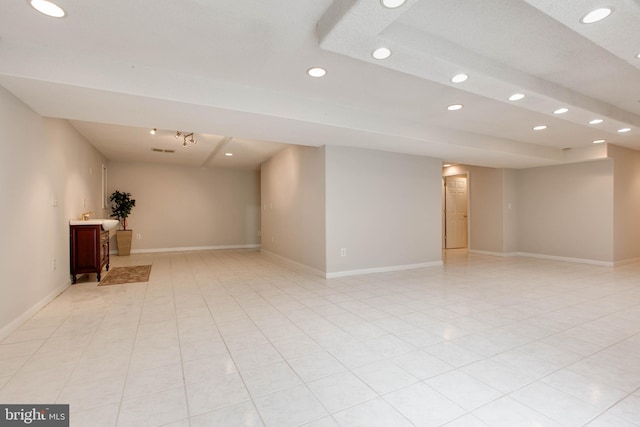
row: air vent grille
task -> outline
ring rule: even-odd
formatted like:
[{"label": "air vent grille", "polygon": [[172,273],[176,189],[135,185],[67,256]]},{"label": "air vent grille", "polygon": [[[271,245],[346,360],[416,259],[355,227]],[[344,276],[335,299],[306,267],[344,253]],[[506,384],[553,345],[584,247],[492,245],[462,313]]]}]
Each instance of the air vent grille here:
[{"label": "air vent grille", "polygon": [[170,149],[166,149],[152,148],[151,150],[155,152],[164,153],[175,153],[175,150]]}]

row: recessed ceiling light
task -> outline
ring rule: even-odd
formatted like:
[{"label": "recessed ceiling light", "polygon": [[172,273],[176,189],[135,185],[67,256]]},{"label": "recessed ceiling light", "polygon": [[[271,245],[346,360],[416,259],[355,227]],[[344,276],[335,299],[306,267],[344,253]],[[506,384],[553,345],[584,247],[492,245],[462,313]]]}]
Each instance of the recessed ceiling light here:
[{"label": "recessed ceiling light", "polygon": [[452,111],[454,111],[459,110],[463,108],[463,105],[461,104],[452,104],[447,107],[447,110]]},{"label": "recessed ceiling light", "polygon": [[617,131],[619,133],[625,133],[631,131],[631,128],[625,127],[627,128],[622,128]]},{"label": "recessed ceiling light", "polygon": [[233,153],[229,152],[225,152],[224,155],[228,157],[232,157],[233,155]]},{"label": "recessed ceiling light", "polygon": [[604,139],[600,139],[598,140],[594,140],[593,142],[594,144],[598,144],[606,142]]},{"label": "recessed ceiling light", "polygon": [[326,76],[327,72],[324,68],[318,67],[313,67],[307,70],[307,74],[312,77],[321,77]]},{"label": "recessed ceiling light", "polygon": [[568,108],[563,107],[558,109],[553,112],[555,114],[563,114],[569,111]]},{"label": "recessed ceiling light", "polygon": [[640,54],[639,52],[636,56],[636,58],[640,59]]},{"label": "recessed ceiling light", "polygon": [[451,78],[451,82],[455,83],[459,83],[463,82],[467,80],[469,76],[467,74],[461,73],[456,75]]},{"label": "recessed ceiling light", "polygon": [[154,128],[148,132],[152,135],[156,135],[157,130],[158,129]]},{"label": "recessed ceiling light", "polygon": [[401,6],[405,3],[406,0],[382,0],[382,3],[384,7],[393,9]]},{"label": "recessed ceiling light", "polygon": [[381,60],[389,58],[391,54],[391,50],[385,47],[380,47],[372,52],[372,56],[374,59]]},{"label": "recessed ceiling light", "polygon": [[449,167],[452,165],[450,164],[446,163],[448,164],[443,164],[443,167]]},{"label": "recessed ceiling light", "polygon": [[512,95],[508,98],[511,101],[517,101],[522,99],[526,96],[524,94],[520,93],[516,93]]},{"label": "recessed ceiling light", "polygon": [[547,129],[547,126],[545,125],[538,125],[540,126],[536,126],[532,129],[536,131],[543,130]]},{"label": "recessed ceiling light", "polygon": [[41,13],[51,17],[60,18],[65,16],[65,12],[62,8],[55,4],[49,1],[45,0],[30,0],[29,2],[32,7]]},{"label": "recessed ceiling light", "polygon": [[590,121],[589,124],[596,125],[594,124],[599,124],[603,123],[604,120],[602,119],[594,119]]},{"label": "recessed ceiling light", "polygon": [[597,22],[606,18],[612,13],[613,9],[609,7],[599,8],[592,11],[585,15],[581,20],[582,23],[589,24]]}]

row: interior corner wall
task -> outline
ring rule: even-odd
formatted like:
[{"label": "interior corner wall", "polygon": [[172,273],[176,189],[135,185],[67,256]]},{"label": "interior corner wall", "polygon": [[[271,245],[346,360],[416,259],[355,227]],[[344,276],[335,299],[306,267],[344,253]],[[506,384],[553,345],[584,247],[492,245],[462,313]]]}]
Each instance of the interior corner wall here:
[{"label": "interior corner wall", "polygon": [[613,158],[614,164],[614,180],[613,184],[614,202],[614,261],[619,262],[634,260],[640,258],[640,211],[640,151],[633,150],[618,146],[609,144],[607,148],[609,157]]},{"label": "interior corner wall", "polygon": [[513,254],[517,253],[519,249],[518,230],[519,207],[518,200],[518,182],[517,171],[513,169],[503,169],[503,196],[502,205],[503,211],[502,215],[503,221],[503,252],[506,254]]},{"label": "interior corner wall", "polygon": [[[368,270],[400,268],[441,262],[442,207],[441,202],[441,160],[426,157],[328,145],[325,149],[326,161],[326,215],[327,233],[326,242],[327,274],[364,272]],[[345,256],[340,256],[343,248],[347,251]]]},{"label": "interior corner wall", "polygon": [[[135,236],[142,238],[132,240],[132,252],[144,252],[222,248],[243,248],[259,246],[260,208],[260,173],[256,170],[240,170],[132,162],[122,162],[110,161],[108,168],[108,193],[118,190],[131,193],[136,205],[127,221],[127,227],[133,230]],[[118,247],[113,236],[112,249]]]},{"label": "interior corner wall", "polygon": [[[503,169],[464,165],[455,165],[445,169],[444,174],[449,175],[469,173],[469,226],[470,230],[469,249],[473,251],[486,252],[499,254],[512,251],[514,237],[512,227],[505,228],[505,208],[508,207],[505,201],[505,190],[511,195],[512,191],[510,185],[505,187],[505,177]],[[505,231],[509,232],[509,239],[505,244]],[[509,221],[514,217],[515,211],[508,214]],[[512,210],[516,209],[516,203],[511,203]]]},{"label": "interior corner wall", "polygon": [[261,198],[262,250],[310,268],[323,275],[326,270],[325,211],[325,148],[290,146],[263,163],[261,167]]},{"label": "interior corner wall", "polygon": [[4,201],[0,206],[0,221],[5,225],[0,245],[0,339],[12,331],[70,284],[69,261],[69,220],[78,218],[84,211],[95,211],[99,217],[104,215],[101,202],[102,166],[107,160],[77,132],[67,121],[43,118],[0,86],[0,127],[3,131],[0,147],[0,195]]},{"label": "interior corner wall", "polygon": [[518,246],[521,253],[573,259],[587,261],[612,262],[614,258],[613,248],[614,236],[614,220],[613,173],[614,163],[611,158],[586,162],[517,170],[518,192]]}]

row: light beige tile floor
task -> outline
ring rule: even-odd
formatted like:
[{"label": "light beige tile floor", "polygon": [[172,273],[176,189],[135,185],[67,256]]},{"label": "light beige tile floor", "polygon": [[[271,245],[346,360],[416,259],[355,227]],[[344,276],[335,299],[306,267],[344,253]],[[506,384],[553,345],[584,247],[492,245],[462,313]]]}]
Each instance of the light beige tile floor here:
[{"label": "light beige tile floor", "polygon": [[612,268],[525,258],[501,258],[465,253],[447,253],[445,266],[328,280],[291,271],[270,262],[258,252],[214,251],[112,257],[112,266],[154,264],[149,283],[97,287],[94,281],[75,284],[0,343],[0,403],[70,403],[72,426],[377,426],[640,426],[640,263]]}]

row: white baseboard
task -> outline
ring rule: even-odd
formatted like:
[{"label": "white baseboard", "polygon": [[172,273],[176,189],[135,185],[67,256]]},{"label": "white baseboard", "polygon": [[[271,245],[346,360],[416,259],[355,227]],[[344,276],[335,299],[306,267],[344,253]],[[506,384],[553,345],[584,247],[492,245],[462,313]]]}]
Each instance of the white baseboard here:
[{"label": "white baseboard", "polygon": [[512,257],[519,256],[519,252],[494,252],[471,249],[467,252],[482,255],[496,256],[503,257]]},{"label": "white baseboard", "polygon": [[519,251],[518,256],[552,260],[567,262],[587,264],[592,265],[612,267],[614,266],[614,262],[608,261],[604,261],[588,259],[576,258],[541,254],[520,252]]},{"label": "white baseboard", "polygon": [[290,259],[263,249],[261,249],[261,253],[265,254],[269,258],[275,262],[286,267],[299,271],[319,276],[327,279],[351,276],[366,274],[398,271],[438,266],[443,266],[443,260],[428,262],[416,264],[381,267],[354,270],[342,271],[328,273],[292,260]]},{"label": "white baseboard", "polygon": [[512,257],[517,256],[551,260],[558,261],[603,266],[611,267],[615,266],[635,263],[640,262],[640,258],[636,258],[618,261],[614,262],[579,258],[567,257],[542,254],[522,252],[513,252],[505,253],[485,251],[475,250],[469,250],[470,253],[485,255],[504,257]]},{"label": "white baseboard", "polygon": [[260,252],[265,255],[274,262],[285,267],[302,272],[311,274],[319,276],[325,278],[325,272],[282,256],[266,250],[261,248]]},{"label": "white baseboard", "polygon": [[[132,249],[131,252],[132,254],[155,253],[178,252],[195,251],[218,250],[248,249],[260,249],[261,245],[259,244],[242,244],[240,245],[233,245],[211,246],[184,247],[164,248],[136,249]],[[117,255],[119,251],[115,250],[110,251],[110,255]]]},{"label": "white baseboard", "polygon": [[352,276],[357,275],[377,273],[399,271],[423,268],[438,266],[442,266],[444,261],[440,260],[438,261],[428,262],[415,264],[380,267],[362,269],[342,271],[326,273],[325,278],[335,278]]},{"label": "white baseboard", "polygon": [[68,288],[71,284],[70,280],[65,283],[66,284],[60,286],[46,296],[18,317],[0,329],[0,341],[7,337],[40,310]]},{"label": "white baseboard", "polygon": [[636,258],[634,258],[616,261],[614,262],[614,266],[618,266],[631,264],[638,263],[640,262],[640,257]]}]

